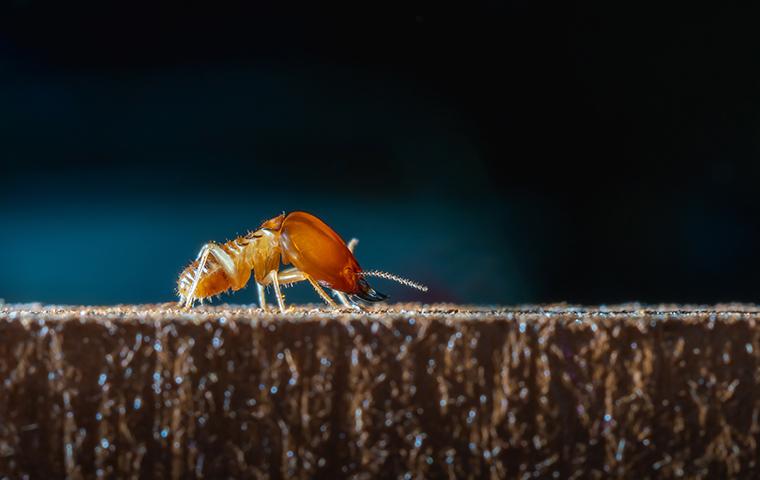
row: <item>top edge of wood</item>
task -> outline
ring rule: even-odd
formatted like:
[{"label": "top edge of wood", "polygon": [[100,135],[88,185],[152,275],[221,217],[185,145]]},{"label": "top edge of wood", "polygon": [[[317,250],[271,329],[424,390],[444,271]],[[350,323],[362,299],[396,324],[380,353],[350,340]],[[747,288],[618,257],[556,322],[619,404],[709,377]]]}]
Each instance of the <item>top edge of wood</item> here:
[{"label": "top edge of wood", "polygon": [[760,315],[760,306],[753,304],[734,303],[710,305],[694,305],[664,304],[652,305],[633,303],[589,306],[558,303],[554,304],[503,306],[405,303],[372,305],[361,311],[346,309],[330,309],[321,305],[292,305],[284,314],[275,309],[261,310],[256,304],[248,305],[224,304],[199,306],[188,310],[180,308],[174,303],[100,306],[74,305],[47,305],[39,303],[0,304],[0,318],[10,318],[25,317],[57,319],[74,317],[111,319],[134,318],[203,320],[223,317],[236,318],[275,319],[311,319],[320,320],[340,318],[370,318],[383,319],[418,316],[425,317],[482,319],[527,316],[558,317],[595,317],[620,316],[636,318],[655,316],[682,317],[721,315]]}]

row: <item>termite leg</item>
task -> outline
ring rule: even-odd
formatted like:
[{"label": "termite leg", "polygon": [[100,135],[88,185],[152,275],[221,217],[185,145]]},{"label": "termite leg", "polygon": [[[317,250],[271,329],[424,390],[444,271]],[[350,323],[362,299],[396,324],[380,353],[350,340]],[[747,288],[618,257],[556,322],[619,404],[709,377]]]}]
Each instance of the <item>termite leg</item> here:
[{"label": "termite leg", "polygon": [[307,275],[304,275],[318,294],[319,294],[326,303],[332,307],[337,308],[337,305],[317,282]]},{"label": "termite leg", "polygon": [[265,289],[264,285],[261,284],[257,282],[256,283],[258,294],[260,308],[265,311],[267,308],[266,300],[265,295]]},{"label": "termite leg", "polygon": [[[345,307],[350,308],[361,311],[362,307],[358,304],[352,301],[343,293],[334,289],[333,291],[334,294]],[[347,247],[351,253],[354,253],[355,249],[359,242],[358,238],[353,238],[347,243]]]},{"label": "termite leg", "polygon": [[202,250],[204,252],[201,256],[198,266],[195,272],[191,286],[187,293],[186,302],[184,307],[191,307],[194,302],[194,294],[201,275],[205,266],[209,253],[208,249]]},{"label": "termite leg", "polygon": [[301,281],[305,281],[306,279],[305,275],[300,271],[294,267],[278,272],[277,277],[281,285],[287,285],[292,283],[296,283]]},{"label": "termite leg", "polygon": [[284,299],[280,288],[280,284],[277,272],[272,271],[270,274],[275,293],[281,314],[285,312]]},{"label": "termite leg", "polygon": [[332,293],[337,297],[344,307],[350,308],[355,310],[362,311],[362,307],[356,303],[352,302],[344,293],[336,290],[332,290]]},{"label": "termite leg", "polygon": [[227,253],[222,249],[220,245],[214,242],[209,242],[202,247],[198,255],[199,262],[196,270],[193,281],[187,295],[185,303],[185,307],[191,307],[195,299],[195,292],[201,276],[205,268],[209,255],[213,255],[217,259],[219,263],[230,278],[234,278],[236,273],[234,263]]},{"label": "termite leg", "polygon": [[195,291],[206,264],[210,251],[207,244],[202,247],[199,253],[199,261],[198,266],[196,269],[190,289],[188,291],[184,307],[188,308],[192,306],[194,302],[195,298]]},{"label": "termite leg", "polygon": [[[322,298],[325,299],[326,294],[321,287],[310,279],[302,272],[294,268],[289,268],[289,269],[279,272],[277,276],[280,284],[285,285],[302,281],[309,280],[315,288]],[[344,307],[361,310],[361,306],[353,302],[343,293],[339,291],[330,289],[331,291],[339,300]],[[331,299],[329,304],[333,306],[337,306]]]}]

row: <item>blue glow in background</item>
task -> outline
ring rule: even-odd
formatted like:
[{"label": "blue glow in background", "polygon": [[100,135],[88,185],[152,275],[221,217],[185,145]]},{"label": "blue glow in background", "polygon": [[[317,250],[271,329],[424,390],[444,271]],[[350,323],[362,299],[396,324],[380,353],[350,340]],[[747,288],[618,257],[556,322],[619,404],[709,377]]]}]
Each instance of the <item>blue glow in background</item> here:
[{"label": "blue glow in background", "polygon": [[[15,182],[6,184],[0,259],[4,267],[0,290],[9,301],[30,301],[100,303],[170,301],[177,274],[207,240],[223,241],[244,233],[281,212],[301,209],[316,213],[346,238],[359,237],[358,259],[365,268],[381,269],[412,277],[432,287],[427,297],[379,279],[372,283],[398,300],[415,299],[485,302],[501,302],[510,284],[510,298],[525,294],[510,258],[509,240],[501,227],[509,213],[492,199],[493,193],[472,183],[489,184],[465,126],[444,106],[376,78],[310,72],[289,76],[247,69],[205,75],[184,70],[136,75],[35,76],[4,90],[5,130],[11,141],[3,146],[17,161]],[[289,299],[317,301],[309,287],[288,289]],[[54,156],[62,163],[49,165],[44,173],[35,169],[35,158]],[[246,302],[254,300],[254,290],[236,295],[232,301]]]},{"label": "blue glow in background", "polygon": [[[458,7],[420,2],[396,6],[335,5],[335,12],[249,3],[121,6],[91,2],[57,3],[23,0],[0,5],[0,297],[9,302],[112,303],[171,301],[177,275],[206,240],[227,240],[284,211],[300,209],[319,215],[345,238],[359,237],[358,260],[367,269],[382,269],[426,283],[432,288],[426,295],[377,278],[372,284],[395,299],[505,304],[562,301],[589,303],[758,301],[759,237],[760,68],[756,65],[753,16],[732,5],[683,15],[680,9],[632,12],[622,5],[567,4],[547,12],[540,4],[483,2]],[[289,302],[318,301],[307,286],[287,289]],[[226,301],[253,303],[255,294],[249,288]]]}]

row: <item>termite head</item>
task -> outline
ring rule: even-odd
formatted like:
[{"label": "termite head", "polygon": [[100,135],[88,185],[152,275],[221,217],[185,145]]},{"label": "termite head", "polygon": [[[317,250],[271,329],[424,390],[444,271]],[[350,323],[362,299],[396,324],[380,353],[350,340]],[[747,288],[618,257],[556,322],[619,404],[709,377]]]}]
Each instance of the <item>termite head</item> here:
[{"label": "termite head", "polygon": [[292,264],[310,280],[322,287],[326,287],[342,293],[372,302],[384,300],[387,296],[373,289],[364,277],[373,276],[394,280],[406,285],[426,290],[426,288],[408,280],[387,273],[374,271],[363,271],[353,254],[354,241],[347,243],[331,228],[320,219],[306,212],[292,212],[284,216],[276,217],[262,224],[262,229],[279,230],[278,239],[282,254],[282,264]]}]

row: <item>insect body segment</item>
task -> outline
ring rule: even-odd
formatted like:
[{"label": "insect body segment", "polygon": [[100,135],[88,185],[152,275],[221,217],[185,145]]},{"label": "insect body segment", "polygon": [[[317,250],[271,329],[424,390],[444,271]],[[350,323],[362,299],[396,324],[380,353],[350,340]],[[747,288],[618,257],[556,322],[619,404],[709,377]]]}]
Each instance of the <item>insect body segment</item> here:
[{"label": "insect body segment", "polygon": [[[265,286],[272,284],[281,312],[285,309],[280,286],[307,280],[325,302],[332,306],[337,306],[324,289],[329,288],[344,306],[359,308],[353,299],[358,298],[368,301],[379,301],[388,297],[371,288],[364,277],[373,276],[391,279],[426,292],[426,287],[388,273],[362,270],[352,252],[357,242],[353,240],[347,245],[337,233],[315,216],[304,212],[291,212],[271,219],[263,223],[258,230],[223,244],[211,242],[203,246],[196,259],[180,275],[178,282],[179,303],[189,308],[194,302],[230,290],[239,290],[247,284],[252,273],[257,284],[260,306],[266,309]],[[294,266],[279,272],[280,263]]]},{"label": "insect body segment", "polygon": [[288,216],[282,226],[280,241],[283,248],[283,263],[291,263],[300,271],[307,272],[311,278],[322,285],[338,291],[372,301],[383,300],[385,296],[374,291],[360,275],[362,270],[354,256],[340,236],[322,221],[312,215],[301,212],[294,212]]},{"label": "insect body segment", "polygon": [[222,245],[213,242],[204,246],[199,253],[198,258],[185,269],[180,276],[178,284],[178,290],[181,300],[193,298],[202,299],[220,294],[230,289],[236,290],[241,288],[247,283],[251,271],[244,266],[244,256],[239,254],[240,238]]}]

